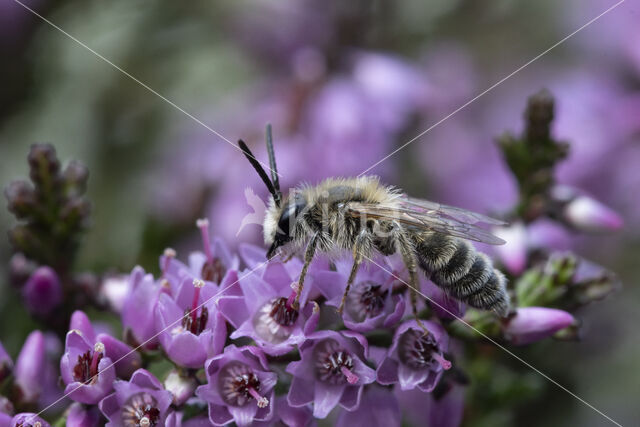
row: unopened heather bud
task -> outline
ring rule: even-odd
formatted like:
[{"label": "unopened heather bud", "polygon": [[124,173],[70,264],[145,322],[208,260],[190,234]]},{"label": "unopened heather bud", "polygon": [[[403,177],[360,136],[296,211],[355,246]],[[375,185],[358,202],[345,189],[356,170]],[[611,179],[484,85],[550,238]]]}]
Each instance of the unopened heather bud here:
[{"label": "unopened heather bud", "polygon": [[9,265],[9,274],[11,282],[14,286],[21,287],[27,280],[31,275],[36,268],[36,264],[28,259],[21,253],[15,253],[11,258]]},{"label": "unopened heather bud", "polygon": [[8,204],[8,210],[14,214],[19,219],[23,219],[28,217],[32,213],[35,206],[35,194],[33,186],[29,183],[23,180],[18,180],[10,183],[5,189],[5,194]]},{"label": "unopened heather bud", "polygon": [[34,271],[27,281],[23,289],[23,297],[26,305],[32,313],[43,316],[47,315],[62,302],[62,289],[59,278],[54,270],[47,266],[43,266]]},{"label": "unopened heather bud", "polygon": [[181,375],[178,371],[174,369],[167,376],[164,382],[165,389],[171,392],[173,396],[173,403],[177,405],[181,405],[188,399],[193,396],[193,394],[197,386],[197,384],[194,378]]},{"label": "unopened heather bud", "polygon": [[564,217],[568,223],[580,230],[592,232],[617,230],[621,228],[623,224],[622,218],[613,210],[596,200],[588,196],[582,195],[575,198],[566,204],[563,211]]},{"label": "unopened heather bud", "polygon": [[507,321],[504,327],[504,336],[511,342],[516,345],[523,345],[538,341],[550,336],[563,329],[575,323],[574,317],[568,312],[561,310],[543,307],[524,307],[517,309],[516,314]]},{"label": "unopened heather bud", "polygon": [[30,176],[33,182],[37,184],[42,184],[51,183],[50,178],[59,172],[60,168],[60,164],[56,154],[55,148],[49,144],[33,144],[28,156],[28,161],[30,168]]},{"label": "unopened heather bud", "polygon": [[550,133],[550,125],[554,117],[554,100],[551,94],[548,90],[542,90],[529,98],[525,114],[525,118],[527,125],[527,140],[532,141],[548,138]]},{"label": "unopened heather bud", "polygon": [[80,162],[73,159],[64,170],[63,175],[65,184],[70,195],[79,195],[84,193],[86,189],[86,186],[89,174],[88,168]]}]

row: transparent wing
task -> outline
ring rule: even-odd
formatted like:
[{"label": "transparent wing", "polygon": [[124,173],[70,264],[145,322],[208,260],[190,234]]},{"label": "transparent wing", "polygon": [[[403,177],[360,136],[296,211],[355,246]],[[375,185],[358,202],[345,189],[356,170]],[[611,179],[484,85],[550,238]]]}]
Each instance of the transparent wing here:
[{"label": "transparent wing", "polygon": [[[481,222],[493,224],[505,224],[504,222],[492,219],[483,215],[447,206],[443,209],[443,205],[424,200],[412,199],[411,203],[405,202],[408,198],[402,197],[400,206],[389,206],[378,204],[351,202],[346,206],[346,213],[354,217],[360,217],[364,216],[369,218],[394,220],[409,228],[415,228],[421,230],[436,232],[456,237],[494,245],[502,245],[505,241],[474,224]],[[427,206],[437,208],[433,209],[427,208]]]},{"label": "transparent wing", "polygon": [[506,222],[483,215],[478,213],[455,207],[441,204],[423,199],[412,198],[406,195],[402,195],[399,199],[402,206],[411,209],[420,211],[423,210],[430,213],[433,212],[435,215],[447,217],[454,219],[462,223],[469,224],[484,223],[494,225],[506,225]]}]

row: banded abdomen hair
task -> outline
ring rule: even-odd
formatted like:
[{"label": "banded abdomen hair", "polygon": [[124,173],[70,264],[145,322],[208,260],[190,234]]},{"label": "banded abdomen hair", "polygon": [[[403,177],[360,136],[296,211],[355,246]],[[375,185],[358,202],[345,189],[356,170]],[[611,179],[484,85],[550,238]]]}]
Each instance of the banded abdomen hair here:
[{"label": "banded abdomen hair", "polygon": [[509,297],[506,290],[506,279],[502,272],[494,268],[490,259],[484,254],[475,250],[471,244],[464,240],[438,233],[425,232],[413,234],[413,238],[419,263],[433,283],[440,287],[449,295],[475,308],[494,311],[504,318],[509,312]]}]

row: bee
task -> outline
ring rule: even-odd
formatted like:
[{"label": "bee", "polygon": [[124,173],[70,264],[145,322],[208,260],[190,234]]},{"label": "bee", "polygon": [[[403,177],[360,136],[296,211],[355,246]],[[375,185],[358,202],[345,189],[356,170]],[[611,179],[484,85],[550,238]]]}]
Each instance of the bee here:
[{"label": "bee", "polygon": [[284,196],[280,189],[270,125],[266,137],[271,174],[270,178],[244,142],[240,139],[239,146],[270,192],[269,203],[264,219],[264,241],[269,247],[266,258],[271,259],[281,247],[290,246],[304,250],[304,264],[299,277],[294,307],[297,308],[308,268],[317,252],[334,253],[341,250],[350,250],[353,254],[353,263],[339,309],[343,310],[347,296],[362,262],[377,253],[387,256],[399,253],[408,271],[410,293],[413,313],[417,320],[417,295],[419,270],[423,271],[430,280],[452,297],[478,309],[490,310],[501,316],[507,316],[510,308],[505,276],[493,266],[491,260],[484,254],[475,250],[468,240],[492,244],[505,244],[502,240],[476,224],[504,225],[504,222],[470,211],[425,200],[410,197],[395,187],[383,185],[377,176],[362,176],[354,178],[328,178],[316,186],[300,185]]}]

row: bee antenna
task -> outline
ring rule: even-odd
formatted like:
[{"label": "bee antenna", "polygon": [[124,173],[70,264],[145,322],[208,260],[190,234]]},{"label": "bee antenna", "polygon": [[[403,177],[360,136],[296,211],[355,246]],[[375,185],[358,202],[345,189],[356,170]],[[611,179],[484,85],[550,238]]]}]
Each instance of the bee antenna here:
[{"label": "bee antenna", "polygon": [[268,190],[273,197],[274,197],[275,204],[280,207],[281,193],[275,189],[273,184],[265,171],[251,151],[243,140],[239,140],[238,144],[240,148],[267,187]]},{"label": "bee antenna", "polygon": [[278,176],[276,163],[273,145],[272,128],[271,124],[266,124],[266,141],[267,149],[269,160],[271,175],[271,179],[275,189],[279,194],[280,192],[279,178]]}]

